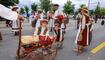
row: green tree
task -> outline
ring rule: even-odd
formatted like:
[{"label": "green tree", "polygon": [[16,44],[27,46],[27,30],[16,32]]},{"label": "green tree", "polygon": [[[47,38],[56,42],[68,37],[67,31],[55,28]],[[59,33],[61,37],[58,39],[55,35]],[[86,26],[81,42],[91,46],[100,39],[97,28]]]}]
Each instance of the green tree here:
[{"label": "green tree", "polygon": [[74,10],[75,8],[71,1],[67,1],[67,2],[64,6],[64,11],[67,15],[68,14],[74,13]]},{"label": "green tree", "polygon": [[94,10],[89,10],[89,14],[92,15],[94,15]]},{"label": "green tree", "polygon": [[45,11],[46,14],[47,12],[48,11],[51,9],[48,7],[52,6],[50,4],[50,0],[40,0],[41,4],[40,5],[41,9]]},{"label": "green tree", "polygon": [[7,7],[10,6],[12,6],[19,3],[19,0],[0,0],[0,4],[1,4]]},{"label": "green tree", "polygon": [[85,4],[81,4],[80,7],[81,8],[87,5]]},{"label": "green tree", "polygon": [[98,15],[100,15],[100,8],[99,4],[98,4],[95,10],[95,14]]},{"label": "green tree", "polygon": [[24,6],[25,12],[27,15],[28,18],[28,14],[29,10],[28,6]]},{"label": "green tree", "polygon": [[23,14],[25,13],[25,9],[24,8],[20,8],[20,13]]},{"label": "green tree", "polygon": [[101,8],[100,11],[100,15],[105,15],[105,8]]},{"label": "green tree", "polygon": [[31,6],[32,11],[37,11],[37,4],[33,3]]}]

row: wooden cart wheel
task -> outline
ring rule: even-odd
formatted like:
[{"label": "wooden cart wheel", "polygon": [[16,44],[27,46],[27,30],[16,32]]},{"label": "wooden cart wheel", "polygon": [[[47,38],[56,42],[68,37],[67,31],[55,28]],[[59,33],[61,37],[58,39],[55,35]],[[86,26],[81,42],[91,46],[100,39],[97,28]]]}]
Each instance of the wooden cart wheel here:
[{"label": "wooden cart wheel", "polygon": [[50,55],[50,60],[55,60],[55,59],[57,55],[57,49],[55,49],[51,51],[52,53]]},{"label": "wooden cart wheel", "polygon": [[43,54],[42,53],[37,51],[34,51],[30,53],[23,59],[26,60],[45,60],[43,58]]}]

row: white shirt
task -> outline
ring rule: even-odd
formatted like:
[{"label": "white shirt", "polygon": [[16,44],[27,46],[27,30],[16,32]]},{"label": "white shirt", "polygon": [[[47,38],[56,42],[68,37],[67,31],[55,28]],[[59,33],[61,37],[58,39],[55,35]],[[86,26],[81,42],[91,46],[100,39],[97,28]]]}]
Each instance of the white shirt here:
[{"label": "white shirt", "polygon": [[18,16],[17,12],[12,11],[11,9],[7,8],[4,6],[0,4],[0,16],[9,20],[17,20]]},{"label": "white shirt", "polygon": [[60,15],[64,15],[62,11],[58,10],[56,10],[54,14],[54,18],[55,20],[57,16]]},{"label": "white shirt", "polygon": [[[40,35],[43,36],[49,36],[49,29],[46,33],[46,35],[43,34],[46,28],[43,28],[42,26]],[[36,36],[38,32],[38,28],[36,28],[34,34]]]}]

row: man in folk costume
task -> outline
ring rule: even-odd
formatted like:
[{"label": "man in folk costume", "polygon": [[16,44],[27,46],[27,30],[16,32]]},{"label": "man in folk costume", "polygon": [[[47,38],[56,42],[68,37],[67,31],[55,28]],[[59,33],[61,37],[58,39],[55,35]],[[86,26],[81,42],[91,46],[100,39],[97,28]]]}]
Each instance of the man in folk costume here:
[{"label": "man in folk costume", "polygon": [[[92,39],[92,35],[93,29],[94,25],[93,27],[94,21],[95,20],[91,17],[93,16],[90,17],[90,21],[89,28],[90,30],[89,35],[90,33],[89,38],[89,39],[91,43]],[[89,42],[89,46],[90,44]]]},{"label": "man in folk costume", "polygon": [[82,16],[81,23],[79,27],[79,28],[76,39],[75,43],[77,44],[77,48],[74,49],[74,51],[79,53],[83,52],[84,47],[88,46],[90,42],[89,38],[90,26],[89,28],[90,22],[89,24],[90,20],[89,13],[87,8],[85,7],[81,9]]},{"label": "man in folk costume", "polygon": [[[0,16],[9,20],[16,21],[17,19],[21,20],[23,17],[19,15],[15,12],[10,9],[7,8],[1,4],[0,5]],[[0,31],[0,40],[2,40],[2,36]]]},{"label": "man in folk costume", "polygon": [[60,30],[60,23],[58,22],[56,22],[54,28],[54,34],[55,42],[57,43],[57,47],[60,48],[62,48],[64,38],[63,33],[61,28]]},{"label": "man in folk costume", "polygon": [[54,22],[60,22],[60,26],[62,24],[63,16],[63,12],[59,10],[59,5],[58,4],[54,4]]},{"label": "man in folk costume", "polygon": [[[14,33],[15,36],[19,35],[19,26],[18,25],[19,21],[17,19],[16,21],[12,21],[12,30],[15,34]],[[11,6],[12,11],[17,12],[18,13],[17,9],[19,8],[17,6],[13,6],[12,8]]]}]

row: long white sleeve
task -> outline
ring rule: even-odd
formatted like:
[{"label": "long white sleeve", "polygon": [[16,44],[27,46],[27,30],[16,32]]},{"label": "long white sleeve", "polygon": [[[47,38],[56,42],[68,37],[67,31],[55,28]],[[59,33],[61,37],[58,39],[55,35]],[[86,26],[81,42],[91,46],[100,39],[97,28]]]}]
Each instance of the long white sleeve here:
[{"label": "long white sleeve", "polygon": [[85,29],[86,23],[85,16],[83,14],[82,21],[82,29]]},{"label": "long white sleeve", "polygon": [[61,42],[63,38],[61,37],[63,37],[62,33],[63,35],[62,30],[61,28],[60,32],[61,36],[60,34],[60,40]]},{"label": "long white sleeve", "polygon": [[17,12],[12,11],[11,9],[7,8],[4,6],[0,4],[0,16],[9,20],[17,20],[18,16]]}]

